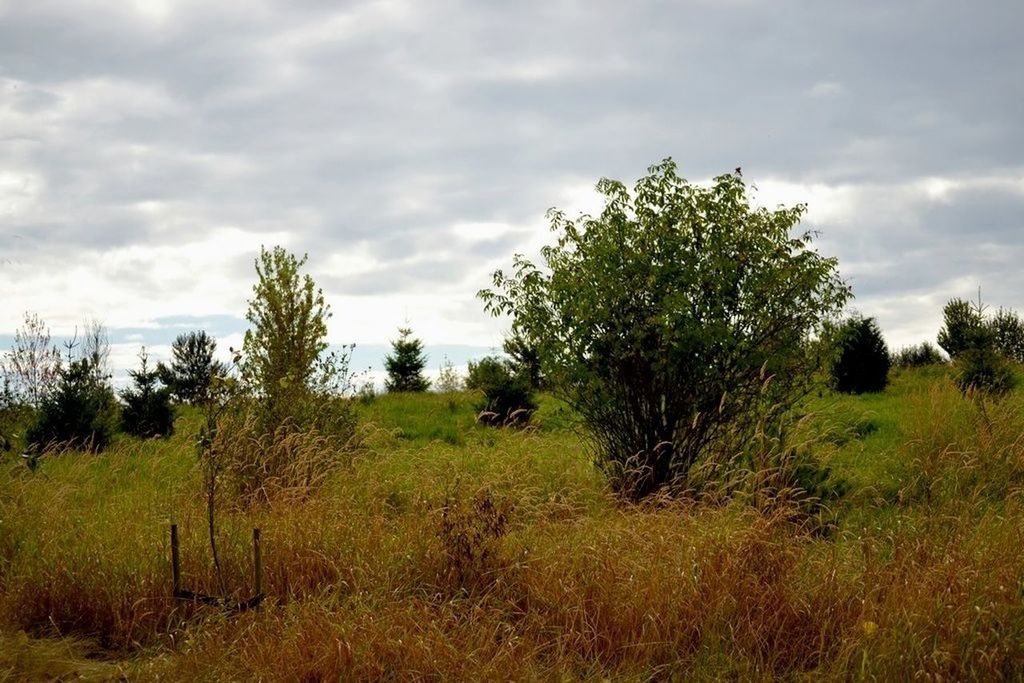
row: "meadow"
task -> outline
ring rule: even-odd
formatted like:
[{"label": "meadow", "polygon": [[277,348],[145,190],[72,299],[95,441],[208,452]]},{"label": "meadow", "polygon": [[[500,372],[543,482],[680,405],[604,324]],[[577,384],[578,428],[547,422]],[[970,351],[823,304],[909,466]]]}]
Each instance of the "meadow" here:
[{"label": "meadow", "polygon": [[805,405],[795,441],[831,471],[846,493],[825,512],[832,525],[809,525],[785,506],[757,506],[744,501],[655,501],[635,506],[617,500],[594,465],[568,409],[546,395],[529,429],[496,429],[476,424],[472,394],[383,395],[357,402],[361,445],[318,489],[256,505],[221,508],[219,538],[228,588],[241,599],[252,589],[251,528],[262,529],[266,600],[259,609],[231,615],[172,598],[168,526],[181,528],[183,582],[193,590],[214,592],[200,471],[194,441],[202,418],[196,412],[182,412],[171,439],[142,441],[121,434],[106,453],[44,456],[35,472],[10,455],[0,464],[0,680],[69,678],[155,680],[281,680],[424,679],[440,680],[959,679],[1013,680],[1024,676],[1024,424],[1021,391],[997,403],[963,398],[942,366],[895,371],[885,393],[848,396],[821,389]]}]

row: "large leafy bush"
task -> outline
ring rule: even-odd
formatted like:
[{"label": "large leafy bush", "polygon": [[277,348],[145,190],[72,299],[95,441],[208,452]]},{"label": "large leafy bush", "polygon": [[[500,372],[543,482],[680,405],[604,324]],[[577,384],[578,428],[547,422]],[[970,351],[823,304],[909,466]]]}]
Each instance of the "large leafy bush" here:
[{"label": "large leafy bush", "polygon": [[806,207],[767,209],[752,207],[740,172],[717,177],[709,187],[693,185],[679,176],[673,160],[654,165],[632,192],[619,181],[603,179],[596,187],[606,198],[602,214],[572,219],[555,209],[548,214],[558,240],[542,250],[543,266],[517,255],[514,272],[494,274],[494,288],[480,293],[489,312],[511,315],[513,331],[536,343],[542,371],[553,387],[581,416],[596,447],[598,459],[621,494],[635,500],[667,486],[688,487],[688,474],[701,457],[717,454],[726,459],[768,423],[775,424],[807,386],[818,363],[806,344],[846,304],[850,289],[838,278],[836,261],[814,252],[811,232],[794,232]]},{"label": "large leafy bush", "polygon": [[327,323],[331,316],[330,308],[310,275],[302,272],[307,256],[299,258],[280,247],[268,251],[264,249],[256,262],[257,279],[246,315],[251,327],[245,333],[240,369],[243,383],[255,399],[251,405],[256,412],[256,422],[263,431],[275,432],[282,427],[303,428],[309,426],[341,430],[336,435],[344,440],[352,435],[354,421],[332,409],[330,419],[324,420],[322,406],[326,400],[348,389],[351,381],[348,369],[351,346],[340,352],[328,351]]}]

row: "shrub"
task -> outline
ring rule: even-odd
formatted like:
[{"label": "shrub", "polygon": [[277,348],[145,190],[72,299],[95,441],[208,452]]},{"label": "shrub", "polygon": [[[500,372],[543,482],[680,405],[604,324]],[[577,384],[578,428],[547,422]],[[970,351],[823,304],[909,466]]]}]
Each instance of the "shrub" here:
[{"label": "shrub", "polygon": [[469,363],[466,388],[482,392],[482,402],[477,405],[477,409],[481,412],[482,420],[492,425],[522,425],[529,421],[531,414],[537,407],[533,391],[526,376],[516,372],[514,366],[509,361],[493,356],[487,356],[478,361]]},{"label": "shrub", "polygon": [[258,280],[253,289],[254,297],[249,301],[247,319],[252,326],[245,333],[241,366],[241,378],[257,399],[251,406],[258,411],[257,420],[267,432],[274,432],[283,424],[300,428],[317,418],[318,406],[327,396],[348,390],[352,378],[347,370],[352,346],[347,347],[340,353],[328,352],[327,324],[332,312],[311,277],[300,272],[308,257],[298,258],[278,246],[271,251],[262,250],[256,264]]},{"label": "shrub", "polygon": [[22,450],[26,447],[25,438],[26,430],[33,424],[36,418],[36,411],[26,404],[7,401],[0,399],[0,453],[7,451],[17,451]]},{"label": "shrub", "polygon": [[998,397],[1006,394],[1013,389],[1017,381],[1010,363],[1004,357],[991,343],[980,347],[964,349],[954,361],[954,380],[961,391],[966,393],[972,391]]},{"label": "shrub", "polygon": [[[241,383],[230,377],[213,384],[230,389],[226,398],[216,396],[207,406],[207,432],[217,437],[208,437],[203,461],[208,463],[207,482],[215,482],[220,467],[227,468],[236,481],[236,489],[250,499],[268,496],[277,490],[316,486],[339,459],[345,456],[357,430],[353,404],[340,396],[351,388],[352,378],[348,370],[352,346],[347,346],[339,353],[328,351],[326,322],[331,316],[330,309],[310,276],[300,272],[307,257],[298,258],[277,246],[272,251],[262,250],[256,265],[258,279],[246,316],[252,327],[245,334],[243,352],[236,353],[236,364],[240,361]],[[234,447],[225,462],[219,462],[217,438]],[[224,420],[216,417],[217,411],[224,412]]]},{"label": "shrub", "polygon": [[597,448],[598,459],[619,492],[634,500],[673,484],[686,484],[687,473],[703,454],[723,453],[759,430],[767,406],[782,414],[808,389],[819,361],[807,352],[807,340],[844,307],[851,290],[837,277],[837,262],[812,250],[812,233],[791,234],[806,209],[802,206],[772,210],[751,208],[740,172],[719,176],[710,187],[694,186],[677,175],[675,163],[669,159],[651,168],[632,193],[620,182],[604,179],[596,187],[607,198],[601,215],[573,220],[557,210],[548,213],[558,241],[542,250],[544,269],[517,255],[514,274],[494,273],[494,289],[479,292],[489,312],[512,315],[512,329],[536,343],[541,364],[554,390],[580,415]]},{"label": "shrub", "polygon": [[436,390],[440,393],[447,394],[457,392],[461,390],[464,383],[463,379],[456,370],[452,362],[446,356],[439,369],[438,377],[435,383]]},{"label": "shrub", "polygon": [[392,353],[385,358],[385,365],[388,375],[386,382],[386,391],[391,392],[423,392],[429,388],[430,382],[424,377],[423,372],[426,365],[426,357],[423,352],[423,345],[419,339],[412,337],[412,330],[407,327],[399,329],[400,337],[392,342]]},{"label": "shrub", "polygon": [[224,363],[214,360],[213,356],[216,349],[216,341],[204,331],[193,331],[178,336],[172,344],[172,359],[169,365],[161,363],[156,367],[161,380],[179,402],[191,404],[201,403],[207,396],[212,378],[225,375],[229,369]]},{"label": "shrub", "polygon": [[170,388],[160,385],[158,370],[149,370],[147,355],[144,348],[140,354],[141,365],[139,370],[129,371],[135,386],[122,390],[121,397],[124,404],[121,413],[122,431],[142,438],[163,437],[170,436],[174,426],[174,412],[170,400]]},{"label": "shrub", "polygon": [[376,388],[373,381],[366,381],[357,389],[356,396],[360,403],[367,405],[372,403],[376,400],[377,394]]},{"label": "shrub", "polygon": [[954,298],[947,303],[943,310],[944,324],[938,335],[938,344],[954,359],[963,351],[970,348],[975,348],[985,342],[987,335],[984,322],[983,307],[980,303],[974,304],[959,298]]},{"label": "shrub", "polygon": [[439,583],[451,590],[469,592],[487,588],[493,584],[499,563],[499,541],[506,533],[510,508],[503,500],[495,499],[487,489],[479,491],[471,497],[463,496],[457,490],[449,493],[439,511],[437,530],[443,549],[443,561],[438,575]]},{"label": "shrub", "polygon": [[1012,310],[1000,308],[996,314],[988,321],[988,327],[992,335],[995,348],[1001,352],[1006,358],[1018,363],[1024,363],[1024,321]]},{"label": "shrub", "polygon": [[874,318],[854,317],[849,318],[835,332],[836,355],[831,367],[831,372],[834,384],[838,391],[846,393],[861,393],[883,391],[888,382],[888,373],[891,362],[889,353],[881,333]]},{"label": "shrub", "polygon": [[523,373],[534,389],[541,389],[543,385],[543,376],[540,364],[540,357],[536,343],[530,341],[520,332],[514,332],[503,340],[503,350],[510,359],[517,373]]},{"label": "shrub", "polygon": [[1000,309],[994,317],[986,318],[986,307],[980,299],[974,304],[960,299],[952,299],[944,309],[944,325],[939,334],[939,342],[950,355],[954,366],[954,381],[963,393],[978,392],[992,396],[1001,396],[1011,391],[1016,384],[1016,378],[1009,360],[1018,360],[1024,353],[1024,324],[1013,311]]},{"label": "shrub", "polygon": [[106,379],[99,374],[92,359],[84,358],[70,362],[67,367],[61,369],[56,386],[43,399],[37,420],[30,428],[26,436],[27,444],[37,452],[56,447],[65,447],[98,452],[107,446],[114,432],[117,421],[116,399]]},{"label": "shrub", "polygon": [[924,341],[919,344],[901,348],[895,355],[893,360],[893,364],[898,367],[921,367],[929,365],[942,364],[945,360],[938,348],[928,341]]}]

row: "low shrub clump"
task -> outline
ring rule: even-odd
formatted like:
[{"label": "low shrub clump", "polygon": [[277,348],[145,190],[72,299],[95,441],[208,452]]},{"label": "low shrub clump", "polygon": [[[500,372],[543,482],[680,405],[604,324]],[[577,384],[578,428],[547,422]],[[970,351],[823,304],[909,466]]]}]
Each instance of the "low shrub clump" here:
[{"label": "low shrub clump", "polygon": [[494,356],[490,356],[469,363],[466,384],[467,389],[481,391],[482,398],[477,407],[480,412],[480,420],[488,424],[499,426],[521,426],[529,422],[532,414],[537,407],[533,389],[527,376],[517,370],[511,362]]},{"label": "low shrub clump", "polygon": [[438,578],[439,585],[461,592],[474,592],[485,589],[492,585],[500,569],[498,543],[507,531],[510,511],[508,504],[485,489],[471,496],[466,496],[457,490],[446,495],[443,503],[436,512],[438,536],[441,542],[442,552]]},{"label": "low shrub clump", "polygon": [[1011,361],[1018,358],[1024,346],[1024,325],[1014,312],[1001,309],[993,318],[986,314],[987,307],[982,303],[979,296],[979,302],[970,303],[962,299],[951,299],[944,308],[944,324],[938,335],[939,344],[949,353],[953,364],[953,379],[962,392],[993,397],[1005,396],[1016,384],[1017,380]]},{"label": "low shrub clump", "polygon": [[958,387],[965,393],[974,392],[998,397],[1007,394],[1018,382],[1012,366],[1004,356],[992,345],[985,344],[977,347],[966,349],[959,353],[953,363],[953,377]]},{"label": "low shrub clump", "polygon": [[946,361],[939,349],[928,341],[924,341],[919,344],[901,348],[896,353],[893,358],[893,365],[902,368],[910,368],[941,364]]}]

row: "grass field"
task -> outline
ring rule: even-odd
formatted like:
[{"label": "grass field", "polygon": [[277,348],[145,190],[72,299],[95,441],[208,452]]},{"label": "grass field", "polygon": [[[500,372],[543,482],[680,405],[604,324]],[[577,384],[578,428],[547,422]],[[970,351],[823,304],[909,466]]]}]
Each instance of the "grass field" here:
[{"label": "grass field", "polygon": [[1024,427],[1020,394],[985,408],[962,398],[939,367],[897,373],[885,394],[853,397],[823,393],[811,399],[798,436],[848,489],[833,511],[839,526],[829,534],[811,533],[780,511],[765,513],[743,504],[627,507],[611,498],[565,408],[546,396],[532,430],[498,430],[475,425],[471,395],[382,396],[359,405],[365,445],[312,496],[223,511],[220,522],[223,560],[229,587],[241,598],[251,589],[251,528],[261,527],[268,599],[260,610],[231,616],[171,599],[168,524],[181,527],[184,582],[194,590],[213,592],[201,479],[193,444],[199,415],[183,414],[171,440],[144,443],[124,437],[102,456],[68,454],[43,460],[34,473],[10,456],[0,465],[0,679],[28,679],[331,680],[395,678],[556,680],[575,679],[1019,679],[1024,677]]}]

